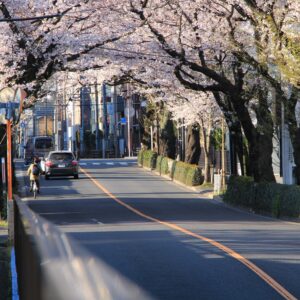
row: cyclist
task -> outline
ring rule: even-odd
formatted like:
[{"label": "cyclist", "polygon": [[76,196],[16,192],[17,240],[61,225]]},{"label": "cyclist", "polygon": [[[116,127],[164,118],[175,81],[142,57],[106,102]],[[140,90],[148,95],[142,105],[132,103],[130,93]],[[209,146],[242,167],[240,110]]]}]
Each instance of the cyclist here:
[{"label": "cyclist", "polygon": [[40,168],[39,161],[40,161],[38,157],[34,157],[33,163],[30,165],[27,171],[27,173],[30,178],[30,192],[32,192],[33,186],[34,181],[35,181],[38,189],[37,192],[40,193],[40,187],[39,176],[42,171],[41,170],[41,166]]}]

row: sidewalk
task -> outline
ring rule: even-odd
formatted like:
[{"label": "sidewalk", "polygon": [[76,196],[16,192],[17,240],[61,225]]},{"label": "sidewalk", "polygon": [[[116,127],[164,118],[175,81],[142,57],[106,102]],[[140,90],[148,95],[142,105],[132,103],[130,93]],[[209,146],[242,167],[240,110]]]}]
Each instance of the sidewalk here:
[{"label": "sidewalk", "polygon": [[11,291],[9,269],[10,271],[9,250],[7,240],[8,236],[8,232],[7,228],[0,227],[0,300],[5,300],[9,299],[9,296]]}]

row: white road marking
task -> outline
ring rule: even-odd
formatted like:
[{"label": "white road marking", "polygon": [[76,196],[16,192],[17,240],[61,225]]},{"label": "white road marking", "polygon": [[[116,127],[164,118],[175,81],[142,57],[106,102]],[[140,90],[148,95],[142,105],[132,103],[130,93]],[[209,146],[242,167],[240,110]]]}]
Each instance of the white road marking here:
[{"label": "white road marking", "polygon": [[124,166],[128,166],[130,164],[136,164],[136,161],[128,161],[124,162],[123,160],[123,162],[119,161],[113,162],[107,162],[104,161],[100,162],[80,162],[79,165],[82,166],[86,166],[90,165],[99,166],[105,164],[111,166],[115,166],[113,165],[118,164]]},{"label": "white road marking", "polygon": [[96,223],[102,225],[103,225],[103,223],[98,221],[97,219],[92,218],[91,220]]}]

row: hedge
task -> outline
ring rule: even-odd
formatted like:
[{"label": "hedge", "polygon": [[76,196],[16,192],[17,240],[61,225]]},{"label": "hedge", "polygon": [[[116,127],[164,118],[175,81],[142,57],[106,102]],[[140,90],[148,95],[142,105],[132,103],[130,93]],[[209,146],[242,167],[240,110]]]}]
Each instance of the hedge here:
[{"label": "hedge", "polygon": [[179,181],[180,182],[190,186],[194,186],[199,185],[203,183],[203,178],[201,170],[198,166],[186,163],[179,161],[175,161],[172,168],[171,177],[172,178]]},{"label": "hedge", "polygon": [[173,162],[173,160],[163,156],[158,155],[156,162],[156,171],[157,171],[161,174],[162,174],[166,175],[170,173],[169,164],[169,162]]},{"label": "hedge", "polygon": [[236,205],[243,206],[251,208],[254,212],[271,214],[275,217],[287,217],[300,218],[300,186],[271,183],[255,183],[252,178],[246,177],[231,177],[229,180],[227,190],[224,196],[224,201]]},{"label": "hedge", "polygon": [[155,169],[156,165],[157,153],[150,150],[143,150],[138,153],[138,163],[144,167],[150,168],[151,169]]},{"label": "hedge", "polygon": [[169,157],[163,157],[162,161],[161,162],[161,174],[170,174],[169,164],[170,162],[172,166],[173,163],[173,160],[168,158]]},{"label": "hedge", "polygon": [[161,164],[163,157],[164,156],[158,155],[157,157],[155,170],[159,172],[160,172],[161,168]]},{"label": "hedge", "polygon": [[201,169],[198,166],[178,161],[173,160],[167,157],[159,156],[154,152],[150,150],[141,150],[138,154],[138,161],[139,165],[149,168],[154,169],[160,173],[160,174],[169,175],[171,179],[173,179],[185,184],[191,186],[201,185],[204,180]]},{"label": "hedge", "polygon": [[138,152],[138,159],[137,157],[138,161],[138,164],[142,166],[143,164],[143,154],[144,150],[142,150]]}]

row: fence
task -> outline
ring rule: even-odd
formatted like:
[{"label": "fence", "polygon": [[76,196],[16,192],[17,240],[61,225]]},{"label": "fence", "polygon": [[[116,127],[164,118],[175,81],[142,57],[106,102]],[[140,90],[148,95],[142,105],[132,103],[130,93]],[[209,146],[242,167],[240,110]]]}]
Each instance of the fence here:
[{"label": "fence", "polygon": [[143,291],[123,277],[104,263],[92,256],[64,234],[53,225],[37,215],[23,202],[19,199],[16,199],[14,208],[15,232],[15,241],[16,263],[18,276],[19,294],[21,300],[97,300],[123,299],[133,300],[152,299],[143,292]]}]

